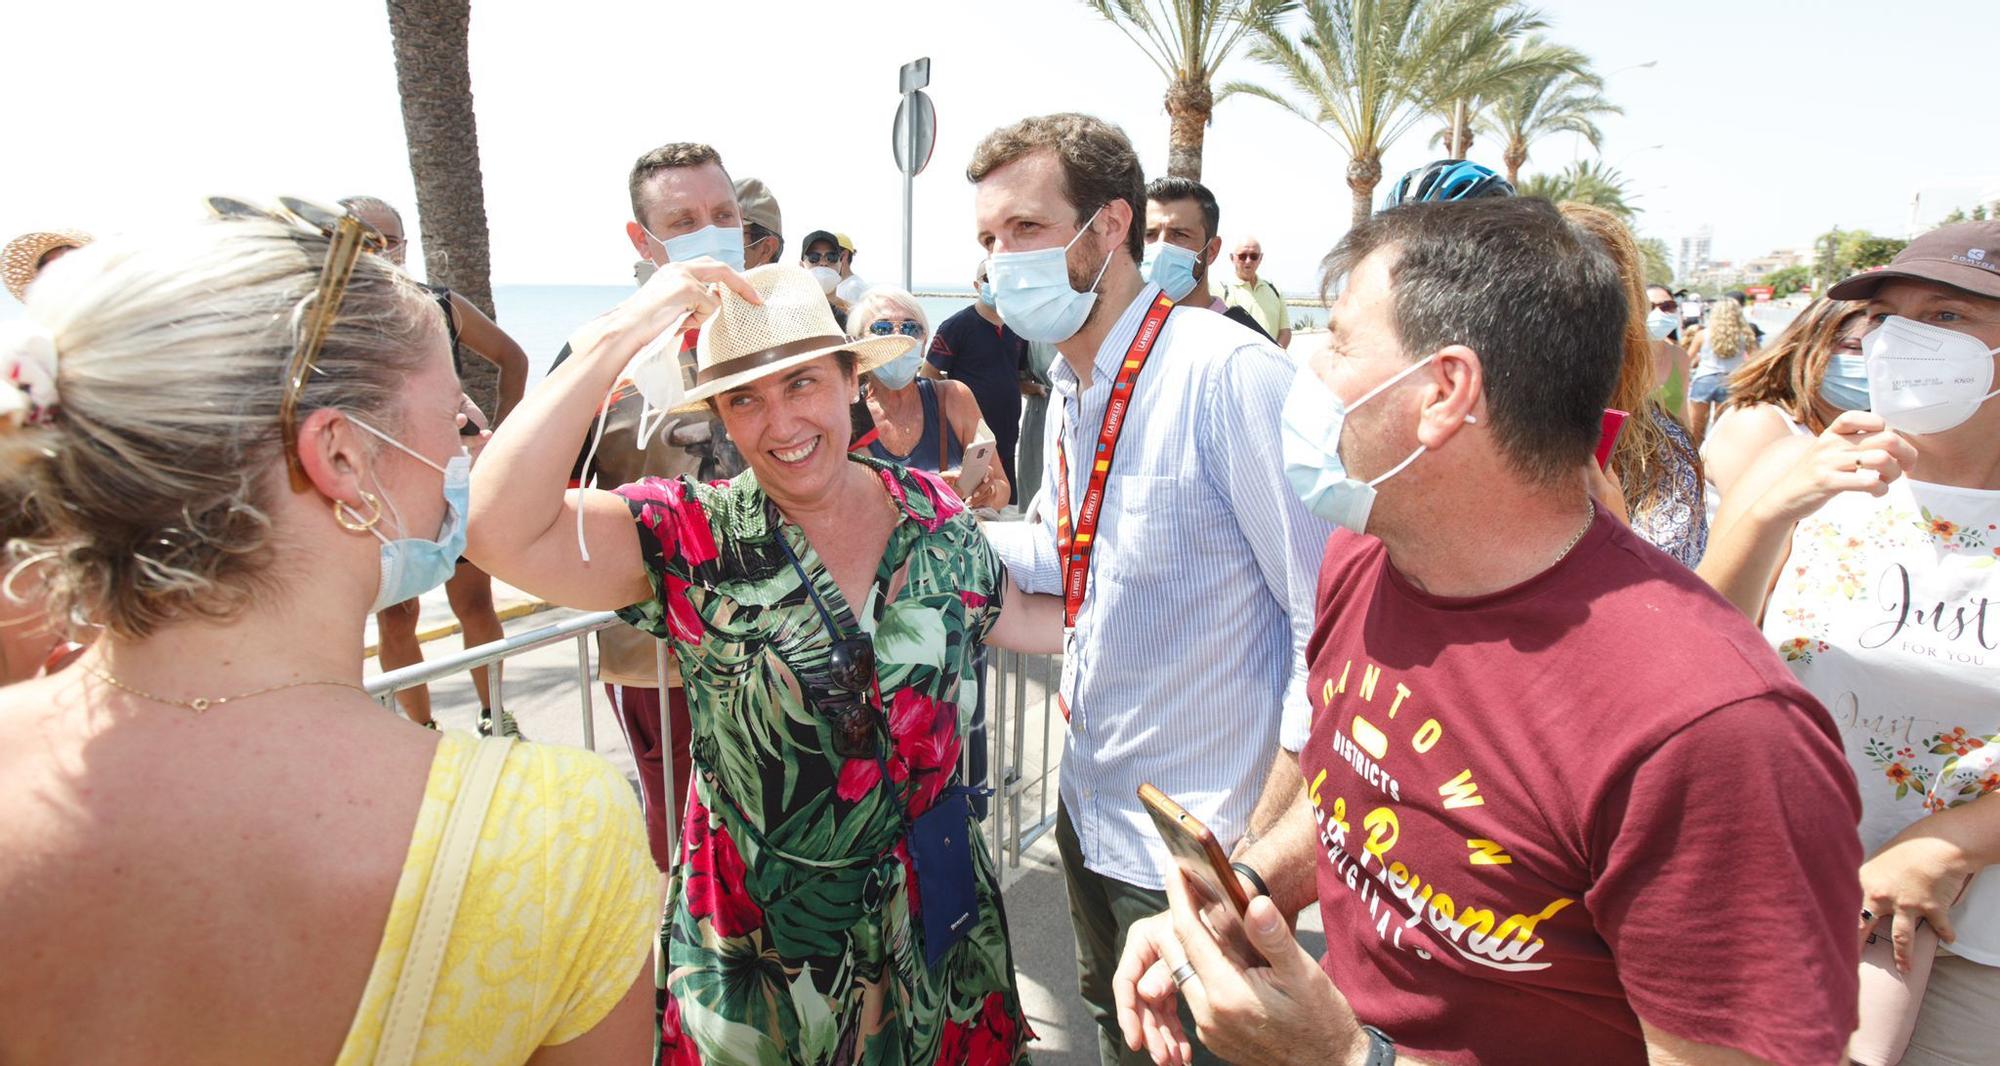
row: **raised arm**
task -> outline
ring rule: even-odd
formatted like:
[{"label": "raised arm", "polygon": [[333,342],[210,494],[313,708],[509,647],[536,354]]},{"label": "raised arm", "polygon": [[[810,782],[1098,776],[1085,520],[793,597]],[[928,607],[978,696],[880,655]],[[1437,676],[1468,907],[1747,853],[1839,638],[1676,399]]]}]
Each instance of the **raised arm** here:
[{"label": "raised arm", "polygon": [[[650,590],[631,513],[624,501],[611,492],[593,489],[566,490],[574,460],[573,445],[585,438],[600,404],[631,358],[687,310],[690,324],[701,321],[719,305],[711,285],[726,285],[754,303],[762,300],[739,274],[711,260],[663,266],[640,290],[610,312],[584,325],[572,338],[573,355],[524,401],[487,445],[474,469],[466,556],[490,574],[529,593],[563,605],[596,610],[618,609],[646,598]],[[577,543],[579,510],[591,559],[583,560]]]},{"label": "raised arm", "polygon": [[1703,472],[1721,498],[1726,502],[1745,473],[1773,448],[1793,435],[1774,408],[1761,405],[1733,410],[1727,418],[1719,417],[1711,423],[1700,450]]},{"label": "raised arm", "polygon": [[1862,491],[1880,497],[1916,458],[1914,447],[1870,412],[1852,411],[1841,414],[1818,438],[1783,439],[1739,478],[1733,492],[1726,496],[1697,574],[1754,620],[1760,619],[1773,581],[1788,555],[1792,528],[1841,491]]},{"label": "raised arm", "polygon": [[499,368],[498,407],[494,414],[494,426],[499,425],[520,401],[524,393],[530,362],[520,345],[477,307],[454,291],[451,295],[452,309],[458,325],[460,345]]}]

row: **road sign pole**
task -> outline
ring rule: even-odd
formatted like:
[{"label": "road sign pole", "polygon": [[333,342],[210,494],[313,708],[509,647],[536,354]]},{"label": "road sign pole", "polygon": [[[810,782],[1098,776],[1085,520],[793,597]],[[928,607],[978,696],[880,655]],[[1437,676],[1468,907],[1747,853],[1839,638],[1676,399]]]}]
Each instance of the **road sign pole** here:
[{"label": "road sign pole", "polygon": [[902,277],[904,290],[913,290],[914,196],[914,178],[925,166],[935,141],[935,116],[922,89],[929,84],[930,60],[926,56],[904,65],[899,71],[899,90],[902,96],[893,131],[892,143],[898,167],[903,175]]},{"label": "road sign pole", "polygon": [[[914,175],[911,169],[905,169],[903,175],[902,278],[902,287],[906,292],[913,291],[913,219]],[[916,137],[916,122],[909,122],[907,126],[905,146],[913,156]]]}]

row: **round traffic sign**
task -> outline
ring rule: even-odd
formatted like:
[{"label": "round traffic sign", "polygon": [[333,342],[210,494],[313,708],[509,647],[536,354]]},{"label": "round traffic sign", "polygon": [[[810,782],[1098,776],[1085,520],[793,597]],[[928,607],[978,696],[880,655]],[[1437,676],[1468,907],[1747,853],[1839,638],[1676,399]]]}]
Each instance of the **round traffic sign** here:
[{"label": "round traffic sign", "polygon": [[905,95],[895,115],[892,144],[896,163],[902,173],[913,176],[921,173],[929,162],[936,141],[936,115],[934,106],[926,93],[918,90]]}]

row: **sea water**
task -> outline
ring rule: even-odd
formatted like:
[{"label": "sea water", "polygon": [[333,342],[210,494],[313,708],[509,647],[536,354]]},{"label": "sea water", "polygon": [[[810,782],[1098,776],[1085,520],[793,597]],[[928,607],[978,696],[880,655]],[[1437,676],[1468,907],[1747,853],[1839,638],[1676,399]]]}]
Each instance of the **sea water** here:
[{"label": "sea water", "polygon": [[[578,327],[612,308],[635,291],[628,286],[539,285],[500,285],[493,288],[497,324],[518,342],[530,358],[530,385],[545,376],[562,346]],[[919,297],[933,329],[953,314],[971,305],[974,297],[969,290],[961,294]],[[924,292],[951,292],[950,287],[920,288]]]}]

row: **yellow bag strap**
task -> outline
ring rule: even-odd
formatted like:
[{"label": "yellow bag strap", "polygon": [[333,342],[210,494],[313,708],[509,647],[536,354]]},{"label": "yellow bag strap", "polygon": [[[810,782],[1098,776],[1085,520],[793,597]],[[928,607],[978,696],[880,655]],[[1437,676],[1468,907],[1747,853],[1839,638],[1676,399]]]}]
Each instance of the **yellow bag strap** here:
[{"label": "yellow bag strap", "polygon": [[406,1066],[415,1059],[429,1007],[482,828],[507,755],[513,743],[509,737],[484,738],[449,813],[440,846],[435,856],[408,952],[405,956],[374,1061],[379,1066]]}]

